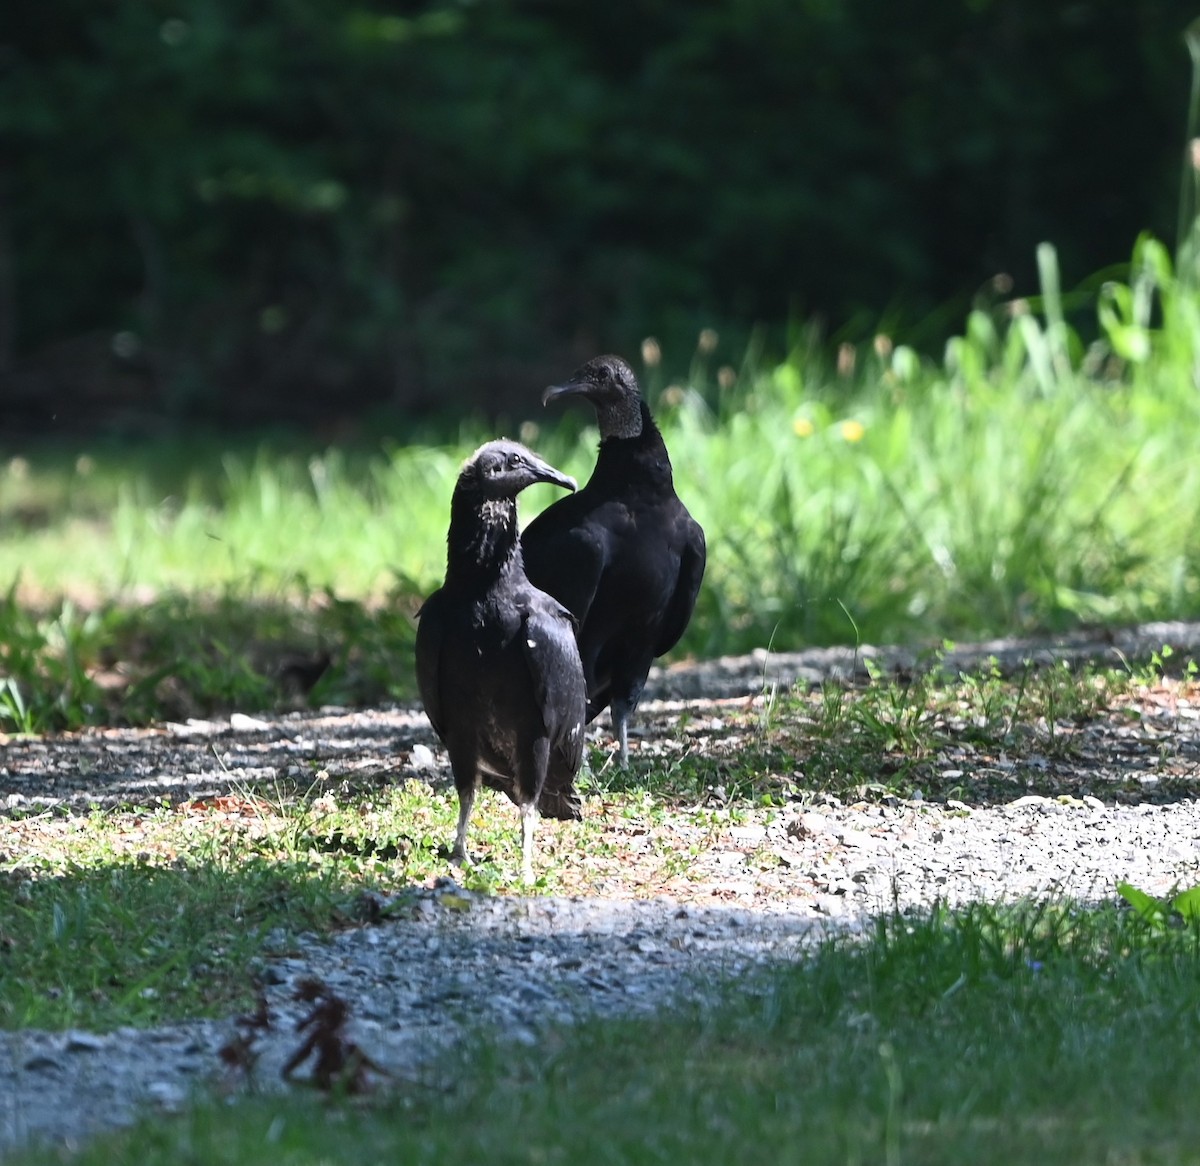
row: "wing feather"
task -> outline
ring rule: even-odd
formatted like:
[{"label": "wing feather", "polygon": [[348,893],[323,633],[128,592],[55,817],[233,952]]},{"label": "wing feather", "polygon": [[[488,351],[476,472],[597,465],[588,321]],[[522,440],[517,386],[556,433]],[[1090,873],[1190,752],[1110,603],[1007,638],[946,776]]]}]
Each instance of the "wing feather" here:
[{"label": "wing feather", "polygon": [[444,625],[444,594],[440,589],[432,594],[418,612],[418,626],[415,647],[415,661],[418,689],[427,714],[438,737],[445,741],[445,728],[440,689],[440,669],[445,630]]},{"label": "wing feather", "polygon": [[684,516],[688,525],[686,540],[681,555],[679,572],[674,591],[664,614],[654,651],[654,656],[661,656],[670,650],[681,638],[691,618],[702,581],[706,564],[706,544],[702,528],[685,511]]},{"label": "wing feather", "polygon": [[551,740],[551,747],[573,771],[581,763],[586,702],[586,688],[574,632],[575,622],[568,610],[549,596],[537,594],[526,610],[522,633],[522,645],[532,678],[535,701]]}]

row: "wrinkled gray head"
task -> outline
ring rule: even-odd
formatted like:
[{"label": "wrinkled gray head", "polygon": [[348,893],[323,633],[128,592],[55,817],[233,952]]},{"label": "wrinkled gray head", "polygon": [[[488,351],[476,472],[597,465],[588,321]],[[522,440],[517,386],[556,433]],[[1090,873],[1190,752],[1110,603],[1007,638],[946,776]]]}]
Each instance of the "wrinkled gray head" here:
[{"label": "wrinkled gray head", "polygon": [[552,483],[572,491],[576,490],[576,482],[540,458],[520,443],[505,439],[488,442],[474,452],[463,465],[459,474],[456,492],[469,494],[482,500],[513,498],[526,487],[538,482]]},{"label": "wrinkled gray head", "polygon": [[628,438],[639,436],[642,430],[641,395],[635,374],[624,360],[614,354],[594,358],[575,371],[566,383],[548,388],[542,396],[543,406],[564,397],[582,397],[591,403],[595,409],[602,440],[613,437]]}]

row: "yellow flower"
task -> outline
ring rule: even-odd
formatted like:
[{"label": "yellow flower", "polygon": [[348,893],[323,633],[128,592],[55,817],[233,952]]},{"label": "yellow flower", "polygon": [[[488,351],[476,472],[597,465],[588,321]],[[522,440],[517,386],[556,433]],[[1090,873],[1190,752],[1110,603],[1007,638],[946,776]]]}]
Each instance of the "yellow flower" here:
[{"label": "yellow flower", "polygon": [[814,425],[808,418],[800,417],[793,422],[793,431],[799,437],[806,438],[812,435],[814,431]]},{"label": "yellow flower", "polygon": [[861,440],[865,433],[865,427],[861,422],[851,419],[842,422],[839,427],[840,432],[843,439],[849,442],[857,442]]}]

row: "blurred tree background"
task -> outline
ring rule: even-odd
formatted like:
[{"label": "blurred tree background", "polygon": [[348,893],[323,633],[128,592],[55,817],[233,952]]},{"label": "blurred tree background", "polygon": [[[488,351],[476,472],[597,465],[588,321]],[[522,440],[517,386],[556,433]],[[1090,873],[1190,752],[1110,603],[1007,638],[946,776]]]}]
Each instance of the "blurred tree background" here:
[{"label": "blurred tree background", "polygon": [[929,346],[997,272],[1011,273],[1017,292],[1034,292],[1034,246],[1052,239],[1071,282],[1123,258],[1142,227],[1172,237],[1187,103],[1188,65],[1179,0],[926,0],[902,6],[870,0],[610,0],[605,4],[470,0],[418,3],[321,0],[22,0],[0,15],[0,423],[10,432],[105,426],[137,432],[200,422],[227,425],[286,419],[322,424],[379,409],[504,408],[601,349],[628,352],[649,332],[684,364],[700,326],[716,327],[732,360],[758,325],[782,339],[789,322],[820,318],[829,334],[864,335],[880,324]]}]

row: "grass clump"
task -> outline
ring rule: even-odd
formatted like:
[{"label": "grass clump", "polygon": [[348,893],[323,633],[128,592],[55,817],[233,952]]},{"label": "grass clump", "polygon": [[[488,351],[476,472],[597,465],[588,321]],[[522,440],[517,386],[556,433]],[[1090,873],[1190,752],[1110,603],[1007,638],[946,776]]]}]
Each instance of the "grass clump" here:
[{"label": "grass clump", "polygon": [[[1058,793],[1056,769],[1045,762],[1070,763],[1086,748],[1097,748],[1089,729],[1103,739],[1108,721],[1126,716],[1149,677],[1148,671],[1112,668],[1098,663],[1038,665],[1028,661],[1013,674],[1004,674],[994,657],[977,668],[952,673],[943,666],[941,653],[932,653],[917,667],[901,676],[884,676],[871,666],[869,680],[855,686],[829,680],[810,692],[796,689],[771,697],[760,725],[761,740],[778,756],[791,759],[794,787],[846,795],[909,795],[959,796],[979,802],[1013,795],[1013,785],[993,789],[979,771],[965,786],[958,787],[963,757],[970,756],[972,769],[981,770],[987,758],[1010,757],[1018,762],[1036,753],[1042,772],[1020,770],[1021,791]],[[939,775],[944,769],[957,775],[950,783]]]},{"label": "grass clump", "polygon": [[[791,1161],[802,1146],[804,1162],[975,1163],[1190,1160],[1200,1125],[1193,1102],[1200,1070],[1190,1051],[1200,1036],[1199,932],[1195,926],[1152,929],[1134,912],[1057,903],[978,907],[880,919],[866,937],[833,936],[796,962],[722,984],[653,1018],[585,1024],[544,1034],[535,1047],[512,1048],[482,1034],[459,1062],[439,1066],[428,1087],[410,1084],[372,1106],[322,1110],[301,1099],[263,1099],[216,1111],[203,1106],[180,1119],[100,1139],[72,1159],[81,1163],[208,1161],[229,1163],[358,1161],[383,1156],[421,1162],[759,1162]],[[51,1159],[31,1152],[13,1159],[26,1165]]]},{"label": "grass clump", "polygon": [[[272,798],[241,791],[171,804],[12,818],[0,830],[0,1028],[140,1025],[199,1016],[222,1015],[249,1004],[264,949],[277,948],[302,931],[327,932],[377,916],[377,906],[363,896],[394,893],[447,868],[438,844],[452,833],[453,799],[412,782],[343,803],[321,790]],[[507,864],[483,863],[479,877],[505,887],[519,877],[515,842]],[[480,837],[489,855],[510,823],[488,814],[481,823]]]},{"label": "grass clump", "polygon": [[5,1027],[70,1027],[79,1024],[105,1029],[122,1024],[144,1025],[191,1016],[221,1016],[246,1003],[251,996],[250,969],[261,956],[266,935],[277,929],[327,928],[348,905],[336,887],[304,867],[290,869],[256,857],[235,866],[190,860],[165,868],[135,862],[72,870],[49,882],[6,879],[0,894],[5,920],[0,936],[11,949],[0,977],[0,1023]]},{"label": "grass clump", "polygon": [[146,724],[150,721],[304,705],[366,705],[415,697],[411,656],[415,633],[412,597],[395,593],[379,604],[343,599],[330,590],[316,591],[300,578],[289,587],[259,588],[253,580],[224,584],[214,593],[166,591],[135,606],[110,599],[89,610],[66,598],[43,610],[20,602],[14,586],[0,602],[0,732],[31,734],[94,725]]},{"label": "grass clump", "polygon": [[[324,930],[353,920],[360,881],[329,863],[313,862],[302,850],[251,838],[229,829],[226,815],[207,815],[195,809],[164,807],[61,817],[53,823],[12,821],[0,837],[0,947],[0,1028],[113,1027],[227,1013],[252,999],[252,974],[270,935],[278,942],[302,930]],[[35,826],[36,853],[22,845],[23,827]]]}]

